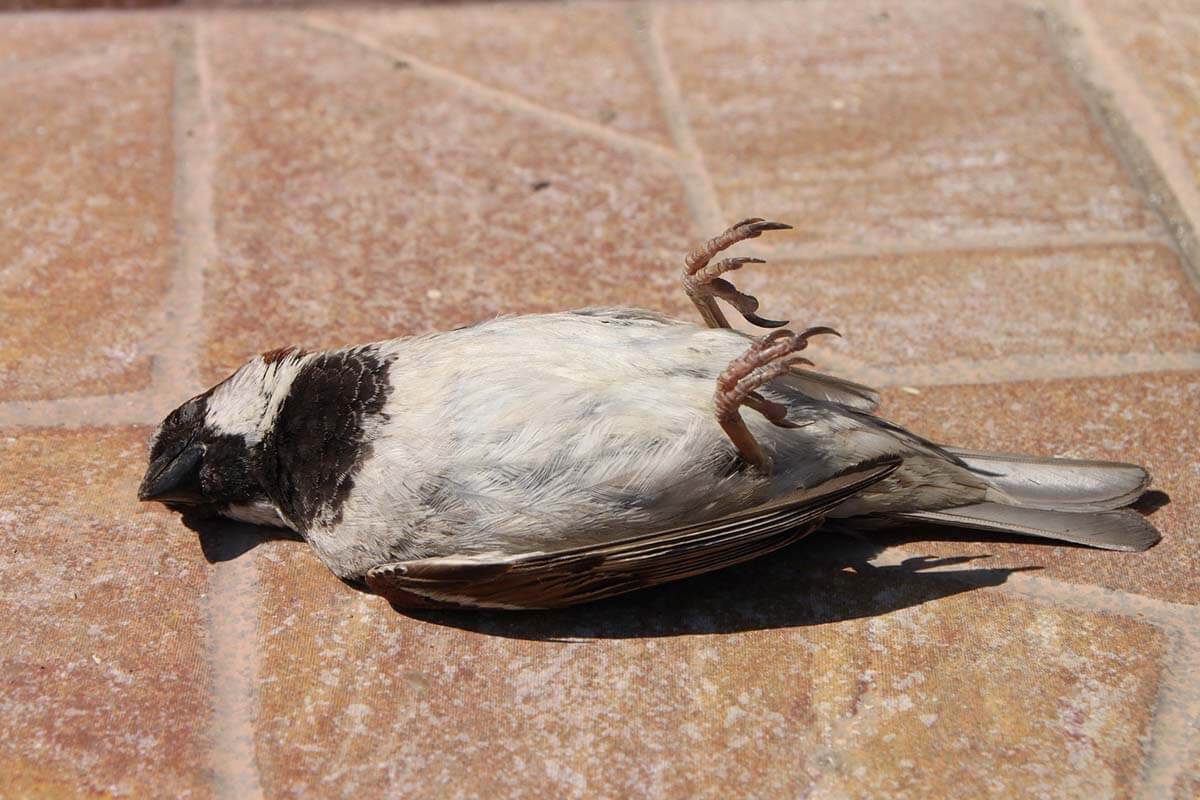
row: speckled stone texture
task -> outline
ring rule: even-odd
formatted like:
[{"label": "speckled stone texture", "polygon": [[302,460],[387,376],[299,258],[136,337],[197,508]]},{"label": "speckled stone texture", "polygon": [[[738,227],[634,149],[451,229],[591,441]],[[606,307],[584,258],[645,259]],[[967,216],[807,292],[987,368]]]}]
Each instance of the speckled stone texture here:
[{"label": "speckled stone texture", "polygon": [[1176,255],[1164,245],[1110,245],[921,253],[806,262],[780,259],[738,275],[739,287],[760,297],[767,312],[790,315],[800,324],[831,324],[845,336],[821,344],[864,365],[892,368],[942,362],[963,362],[965,379],[980,377],[967,366],[974,361],[1020,357],[1131,355],[1196,351],[1200,346],[1200,301]]},{"label": "speckled stone texture", "polygon": [[688,302],[677,290],[677,270],[655,254],[678,259],[690,242],[683,188],[670,166],[610,146],[447,85],[422,78],[382,56],[318,31],[240,19],[214,25],[210,35],[214,94],[225,122],[222,151],[216,169],[216,231],[223,256],[209,273],[205,309],[209,337],[204,359],[205,378],[217,379],[267,344],[324,347],[453,327],[498,314],[557,310],[563,307],[637,302],[683,311]]},{"label": "speckled stone texture", "polygon": [[[150,361],[146,340],[157,330],[170,257],[172,164],[170,109],[172,85],[169,35],[141,22],[125,28],[114,21],[99,24],[93,41],[81,25],[57,29],[51,21],[0,26],[0,52],[12,62],[0,70],[0,159],[4,173],[0,185],[0,319],[0,387],[0,399],[51,398],[136,390],[149,385]],[[56,69],[20,60],[56,56],[63,59]]]},{"label": "speckled stone texture", "polygon": [[[969,571],[960,583],[924,575],[912,565],[872,569],[834,539],[821,537],[744,568],[574,610],[519,615],[443,613],[416,619],[379,613],[379,599],[347,592],[311,555],[292,543],[273,546],[261,579],[272,589],[263,608],[263,716],[257,742],[266,793],[281,796],[378,794],[392,787],[419,787],[442,796],[629,796],[726,797],[732,794],[976,797],[997,791],[1031,795],[1128,795],[1140,762],[1164,639],[1152,627],[1106,615],[1068,611],[969,590],[1003,582],[1004,571]],[[845,566],[828,561],[831,551],[845,556]]]},{"label": "speckled stone texture", "polygon": [[[332,2],[270,12],[199,0],[152,11],[0,14],[0,674],[0,797],[400,797],[1192,798],[1200,785],[1200,284],[1187,242],[1200,220],[1182,194],[1164,226],[1163,200],[1194,162],[1195,3],[1021,2],[465,3],[366,8]],[[1146,554],[1109,553],[916,526],[892,532],[817,534],[773,556],[720,573],[558,613],[404,613],[333,578],[304,544],[236,523],[184,521],[134,500],[151,428],[166,412],[258,352],[292,343],[313,349],[450,328],[496,315],[606,304],[641,305],[695,318],[677,280],[688,247],[747,215],[774,216],[797,227],[738,247],[771,260],[729,276],[771,315],[842,330],[808,351],[821,366],[883,387],[883,414],[937,440],[965,446],[1144,462],[1162,493],[1141,504],[1165,538]],[[1129,136],[1143,137],[1162,180],[1150,180]]]},{"label": "speckled stone texture", "polygon": [[816,3],[706,4],[703,16],[688,2],[664,7],[662,36],[686,101],[686,110],[718,191],[729,209],[794,220],[811,241],[867,244],[876,239],[934,242],[975,237],[1148,229],[1155,224],[1056,58],[1052,43],[1021,5],[1001,0],[950,4],[938,1],[842,3],[825,0]]},{"label": "speckled stone texture", "polygon": [[208,797],[212,794],[208,776],[211,673],[205,657],[206,637],[201,601],[206,588],[206,569],[193,536],[162,510],[139,506],[136,499],[148,429],[91,429],[64,431],[37,429],[0,431],[0,578],[0,773],[5,797],[128,796]]},{"label": "speckled stone texture", "polygon": [[[394,51],[397,59],[416,57],[493,88],[502,89],[556,111],[668,146],[672,140],[646,61],[639,54],[635,31],[626,23],[631,8],[623,4],[584,4],[566,5],[518,3],[474,6],[452,15],[433,8],[418,8],[407,14],[313,14],[309,19],[330,24],[374,41]],[[563,69],[546,69],[552,63],[564,64]]]}]

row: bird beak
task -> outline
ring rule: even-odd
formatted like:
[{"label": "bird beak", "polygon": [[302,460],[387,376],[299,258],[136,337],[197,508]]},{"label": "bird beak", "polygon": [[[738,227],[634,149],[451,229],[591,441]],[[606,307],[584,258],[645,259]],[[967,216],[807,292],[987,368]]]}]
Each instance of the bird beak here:
[{"label": "bird beak", "polygon": [[200,488],[200,469],[204,453],[204,446],[200,444],[191,444],[172,459],[167,453],[152,461],[138,490],[138,498],[142,501],[154,501],[187,504],[198,504],[204,501]]}]

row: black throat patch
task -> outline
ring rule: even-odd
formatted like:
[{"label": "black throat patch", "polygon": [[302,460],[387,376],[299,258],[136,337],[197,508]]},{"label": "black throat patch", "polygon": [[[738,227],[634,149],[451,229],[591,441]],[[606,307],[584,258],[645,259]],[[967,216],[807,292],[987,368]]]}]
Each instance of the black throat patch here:
[{"label": "black throat patch", "polygon": [[356,349],[316,355],[297,374],[270,433],[265,437],[262,461],[263,481],[272,499],[293,524],[306,531],[316,519],[326,524],[336,524],[341,518],[343,506],[354,484],[354,477],[373,449],[363,435],[368,421],[384,418],[383,407],[392,390],[387,375],[389,360],[379,355],[374,345]]}]

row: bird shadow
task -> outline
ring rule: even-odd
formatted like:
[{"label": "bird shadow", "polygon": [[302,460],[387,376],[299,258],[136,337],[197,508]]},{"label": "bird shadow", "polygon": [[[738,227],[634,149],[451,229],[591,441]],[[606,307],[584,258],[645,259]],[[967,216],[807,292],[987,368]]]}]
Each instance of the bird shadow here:
[{"label": "bird shadow", "polygon": [[1011,574],[1039,567],[947,569],[988,556],[910,557],[897,564],[876,565],[870,562],[887,546],[864,538],[819,532],[788,548],[735,567],[585,605],[548,611],[432,610],[396,608],[397,612],[435,624],[506,638],[555,641],[665,637],[806,627],[869,618],[982,588],[1002,585]]},{"label": "bird shadow", "polygon": [[[804,627],[869,618],[983,588],[1001,585],[1014,573],[1040,567],[984,568],[977,566],[953,569],[989,556],[911,557],[893,565],[872,563],[889,545],[888,538],[820,531],[783,550],[734,567],[584,605],[545,611],[438,610],[393,607],[396,612],[428,623],[506,638],[549,641],[649,638]],[[231,561],[270,541],[303,541],[295,532],[202,515],[183,515],[184,524],[197,533],[203,555],[210,564]],[[343,580],[350,589],[368,593],[364,586]],[[929,540],[931,529],[922,529],[920,535]]]},{"label": "bird shadow", "polygon": [[1160,490],[1151,490],[1146,492],[1132,504],[1129,507],[1145,515],[1149,515],[1161,508],[1171,503],[1169,494]]},{"label": "bird shadow", "polygon": [[231,561],[244,555],[260,545],[268,542],[284,540],[302,542],[303,538],[297,533],[289,529],[249,524],[203,513],[186,513],[182,515],[182,523],[197,534],[202,554],[209,564]]}]

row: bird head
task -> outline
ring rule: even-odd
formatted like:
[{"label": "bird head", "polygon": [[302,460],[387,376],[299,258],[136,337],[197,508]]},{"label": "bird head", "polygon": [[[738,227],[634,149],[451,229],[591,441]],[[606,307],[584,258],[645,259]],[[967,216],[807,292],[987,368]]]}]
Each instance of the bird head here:
[{"label": "bird head", "polygon": [[289,386],[305,354],[290,348],[256,356],[219,384],[179,405],[159,424],[151,439],[148,469],[138,491],[139,500],[159,502],[176,511],[203,511],[257,524],[286,525],[262,484],[262,447]]}]

